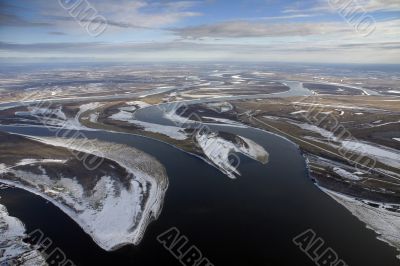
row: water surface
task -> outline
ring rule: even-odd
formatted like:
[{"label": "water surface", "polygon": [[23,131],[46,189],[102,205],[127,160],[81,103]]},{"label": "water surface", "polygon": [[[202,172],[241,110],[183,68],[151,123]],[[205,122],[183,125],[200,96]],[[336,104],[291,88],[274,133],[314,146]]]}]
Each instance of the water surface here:
[{"label": "water surface", "polygon": [[[114,252],[104,252],[70,218],[55,207],[39,197],[15,188],[0,191],[0,202],[6,205],[10,213],[23,221],[29,231],[39,228],[78,265],[180,265],[178,261],[156,241],[156,236],[172,227],[176,227],[216,265],[314,265],[312,261],[292,243],[292,238],[310,227],[350,265],[366,266],[371,265],[398,265],[395,249],[376,239],[376,234],[359,221],[344,208],[318,189],[308,178],[304,160],[296,146],[280,137],[254,129],[241,129],[229,127],[215,128],[239,134],[257,141],[270,152],[270,161],[266,166],[242,156],[239,169],[243,175],[233,181],[200,159],[185,153],[167,144],[147,138],[125,134],[102,132],[84,132],[87,137],[130,145],[140,149],[154,156],[166,167],[170,183],[166,196],[164,207],[160,218],[149,226],[143,240],[138,247],[128,246]],[[45,128],[31,127],[13,127],[1,126],[0,130],[47,137],[51,135]]]}]

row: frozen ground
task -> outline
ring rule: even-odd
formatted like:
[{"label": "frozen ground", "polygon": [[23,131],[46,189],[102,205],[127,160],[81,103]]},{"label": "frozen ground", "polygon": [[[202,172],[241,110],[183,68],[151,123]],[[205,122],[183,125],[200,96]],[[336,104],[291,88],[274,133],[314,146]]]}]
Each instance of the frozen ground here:
[{"label": "frozen ground", "polygon": [[[86,192],[78,179],[88,177],[60,176],[60,178],[50,178],[43,167],[40,173],[35,173],[25,170],[2,167],[2,173],[6,172],[14,175],[18,179],[1,179],[1,182],[14,185],[39,195],[53,203],[78,223],[86,233],[90,235],[99,246],[106,250],[113,250],[127,244],[138,244],[142,238],[149,222],[160,214],[164,197],[168,184],[167,176],[163,167],[153,158],[142,152],[127,146],[97,141],[80,140],[76,139],[72,142],[64,139],[46,138],[31,138],[37,141],[50,145],[101,156],[116,163],[126,170],[129,175],[125,177],[110,176],[105,173],[97,182],[93,190]],[[41,163],[37,160],[24,159],[15,166]],[[60,168],[66,162],[60,161],[53,161],[50,163],[58,163]],[[124,182],[120,179],[124,178]]]},{"label": "frozen ground", "polygon": [[346,179],[358,181],[364,179],[364,178],[357,175],[357,172],[350,173],[352,172],[346,171],[346,170],[339,167],[334,167],[333,170],[335,173],[342,177]]},{"label": "frozen ground", "polygon": [[221,113],[228,112],[233,110],[233,105],[228,102],[219,102],[215,103],[210,103],[204,104],[211,109]]},{"label": "frozen ground", "polygon": [[120,108],[118,113],[112,115],[108,118],[118,121],[129,122],[127,123],[133,124],[139,126],[143,128],[143,130],[164,135],[177,140],[183,140],[187,139],[187,135],[185,132],[183,128],[172,126],[168,126],[151,123],[140,121],[136,119],[135,118],[133,113],[129,111],[127,111],[122,108]]},{"label": "frozen ground", "polygon": [[237,168],[239,162],[233,162],[237,165],[232,164],[230,156],[234,153],[241,153],[255,160],[257,160],[265,164],[268,162],[269,154],[264,148],[253,141],[249,139],[239,136],[235,136],[238,140],[234,142],[221,137],[216,133],[205,133],[201,134],[199,132],[196,136],[196,140],[199,145],[209,160],[214,164],[225,174],[229,177],[234,179],[237,175],[241,175]]},{"label": "frozen ground", "polygon": [[[217,123],[213,123],[218,125],[219,124],[230,125],[235,127],[239,127],[246,128],[247,126],[242,123],[231,120],[230,119],[220,118],[204,116],[201,118],[209,120],[216,122]],[[212,123],[208,122],[204,122],[204,123],[208,124],[214,124]]]},{"label": "frozen ground", "polygon": [[400,159],[399,152],[394,149],[380,145],[357,140],[353,138],[347,139],[342,139],[335,136],[332,132],[314,125],[305,123],[301,123],[290,121],[288,121],[292,124],[302,129],[316,133],[324,137],[324,141],[337,149],[345,150],[354,152],[364,156],[368,156],[378,161],[391,167],[400,168]]},{"label": "frozen ground", "polygon": [[45,259],[42,254],[29,245],[23,242],[23,240],[26,236],[25,230],[24,226],[22,222],[16,218],[9,215],[7,211],[6,207],[0,204],[0,265],[5,266],[10,265],[33,266],[42,266],[47,265]]},{"label": "frozen ground", "polygon": [[[64,112],[62,106],[54,108],[50,108],[40,107],[33,105],[28,107],[29,112],[16,112],[15,115],[21,117],[34,117],[35,121],[40,123],[48,127],[56,127],[75,130],[94,130],[82,125],[79,120],[82,115],[86,112],[97,108],[103,105],[103,104],[95,102],[93,103],[82,104],[79,108],[79,110],[74,117],[68,117]],[[97,121],[98,115],[92,114],[90,117],[90,121]]]},{"label": "frozen ground", "polygon": [[[195,121],[190,119],[190,117],[183,117],[177,114],[175,110],[172,110],[163,114],[163,117],[168,119],[173,122],[177,125],[182,127],[187,125],[199,123],[199,121]],[[232,120],[224,118],[211,117],[207,116],[201,116],[201,122],[207,124],[220,124],[229,125],[237,127],[244,127],[242,128],[248,127],[242,123]]]},{"label": "frozen ground", "polygon": [[344,180],[349,181],[353,181],[355,182],[365,180],[368,176],[369,173],[363,170],[358,169],[352,166],[346,165],[340,162],[335,161],[319,156],[308,154],[304,154],[305,159],[306,157],[307,162],[310,166],[311,173],[313,170],[317,170],[321,168],[327,171],[329,168],[335,174]]},{"label": "frozen ground", "polygon": [[[388,243],[395,248],[400,252],[400,213],[398,212],[387,210],[388,207],[393,207],[392,204],[372,202],[380,207],[375,207],[371,206],[365,202],[321,187],[322,190],[350,211],[356,217],[367,225],[367,227],[375,231],[379,235],[378,239],[379,239]],[[398,257],[400,260],[400,255]]]}]

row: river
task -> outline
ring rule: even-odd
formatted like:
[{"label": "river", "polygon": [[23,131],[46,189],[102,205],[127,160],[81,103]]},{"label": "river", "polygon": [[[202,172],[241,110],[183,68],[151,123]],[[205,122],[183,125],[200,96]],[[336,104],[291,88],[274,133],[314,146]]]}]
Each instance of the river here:
[{"label": "river", "polygon": [[[298,148],[292,143],[278,136],[252,128],[216,127],[215,128],[247,137],[261,144],[270,154],[270,162],[264,165],[241,156],[240,169],[242,176],[235,180],[231,180],[217,170],[200,159],[185,153],[167,144],[152,139],[133,135],[100,131],[84,132],[87,137],[130,145],[154,156],[166,167],[170,182],[161,216],[149,226],[139,247],[129,246],[114,252],[106,252],[102,250],[66,215],[49,203],[39,197],[15,188],[0,190],[0,203],[5,205],[11,214],[22,220],[29,231],[39,228],[78,265],[181,265],[155,238],[171,227],[176,227],[215,265],[315,265],[312,261],[293,244],[292,238],[311,227],[348,265],[372,266],[379,265],[389,266],[398,264],[395,250],[376,238],[376,234],[340,205],[316,187],[308,177],[305,163]],[[0,130],[37,136],[52,136],[46,128],[0,126]]]}]

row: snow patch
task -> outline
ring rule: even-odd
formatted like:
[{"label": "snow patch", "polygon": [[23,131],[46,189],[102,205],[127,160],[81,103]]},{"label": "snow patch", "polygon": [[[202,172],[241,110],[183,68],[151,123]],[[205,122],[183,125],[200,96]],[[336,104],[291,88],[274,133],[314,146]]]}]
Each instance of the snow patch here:
[{"label": "snow patch", "polygon": [[362,173],[360,172],[351,173],[343,169],[338,167],[334,167],[333,170],[335,173],[344,178],[347,179],[358,181],[363,179],[364,178],[357,175],[358,174]]},{"label": "snow patch", "polygon": [[40,159],[42,160],[34,159],[22,159],[20,162],[16,163],[15,167],[16,166],[20,166],[36,164],[51,163],[59,163],[63,164],[67,162],[67,160],[49,159]]},{"label": "snow patch", "polygon": [[142,101],[129,101],[131,102],[126,102],[127,105],[131,105],[135,106],[140,109],[150,106],[151,105],[147,103]]},{"label": "snow patch", "polygon": [[[106,250],[113,250],[127,244],[139,244],[150,221],[157,218],[160,214],[165,193],[168,183],[164,167],[154,159],[141,151],[122,145],[102,142],[95,140],[90,141],[77,139],[73,142],[63,139],[31,137],[29,138],[53,146],[62,147],[91,154],[101,153],[103,157],[115,162],[127,171],[129,179],[123,182],[116,178],[105,175],[99,178],[93,190],[88,193],[78,181],[77,177],[62,177],[58,179],[52,179],[44,172],[37,174],[16,169],[7,170],[19,179],[8,180],[2,179],[2,182],[11,184],[39,195],[52,203],[77,222],[87,234],[89,234],[100,247]],[[21,163],[35,163],[38,161],[27,159]]]},{"label": "snow patch", "polygon": [[[221,123],[225,125],[231,125],[236,127],[247,128],[247,126],[242,123],[228,119],[221,118],[217,118],[213,117],[203,116],[202,118],[209,120],[213,120],[213,121]],[[210,124],[209,122],[205,122],[206,124]]]},{"label": "snow patch", "polygon": [[304,113],[308,113],[308,111],[306,110],[301,110],[293,112],[289,113],[292,115],[294,115]]},{"label": "snow patch", "polygon": [[172,126],[168,126],[151,123],[136,120],[131,112],[120,110],[118,113],[114,114],[108,118],[115,120],[126,122],[139,126],[143,128],[143,130],[168,136],[169,137],[173,139],[179,140],[183,140],[187,139],[187,135],[182,128]]},{"label": "snow patch", "polygon": [[[353,140],[342,140],[336,137],[333,133],[329,131],[314,125],[303,123],[289,122],[305,130],[317,133],[325,138],[329,145],[336,148],[340,148],[340,147],[353,152],[374,158],[374,159],[392,167],[400,168],[400,158],[397,150],[392,149],[388,147],[382,146],[375,144]],[[338,145],[334,144],[333,142],[337,143]]]},{"label": "snow patch", "polygon": [[[384,206],[390,204],[382,203],[378,203],[379,207],[373,207],[360,200],[321,187],[321,189],[339,203],[345,207],[355,216],[361,221],[365,223],[367,227],[375,231],[379,235],[381,235],[377,238],[389,244],[394,247],[400,252],[400,213],[387,210]],[[397,257],[400,258],[400,255]]]},{"label": "snow patch", "polygon": [[18,265],[25,266],[35,265],[42,266],[47,265],[45,259],[40,252],[34,249],[28,244],[24,243],[23,240],[26,237],[25,228],[22,222],[16,218],[9,215],[6,207],[0,204],[0,265],[14,265],[13,261],[18,261]]},{"label": "snow patch", "polygon": [[209,160],[213,163],[225,174],[230,178],[235,179],[237,174],[239,176],[241,175],[237,168],[238,165],[231,165],[230,155],[237,152],[245,155],[251,158],[259,161],[263,163],[267,163],[269,156],[268,152],[261,146],[249,139],[238,136],[235,136],[243,143],[238,142],[234,143],[225,139],[221,137],[216,133],[211,133],[202,133],[204,134],[196,133],[196,140],[199,145]]},{"label": "snow patch", "polygon": [[91,113],[89,116],[89,121],[92,123],[97,123],[99,115],[99,113],[97,112],[95,113]]}]

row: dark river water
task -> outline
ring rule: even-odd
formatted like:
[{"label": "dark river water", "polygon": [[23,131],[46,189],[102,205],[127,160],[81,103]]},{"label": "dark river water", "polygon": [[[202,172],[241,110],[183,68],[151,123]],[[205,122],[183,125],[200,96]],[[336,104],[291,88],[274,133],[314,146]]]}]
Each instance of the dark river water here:
[{"label": "dark river water", "polygon": [[[106,252],[101,249],[63,212],[39,197],[15,188],[0,190],[0,203],[7,207],[11,215],[17,217],[25,223],[28,232],[39,228],[77,265],[181,265],[179,261],[156,240],[157,236],[171,227],[176,227],[215,265],[265,265],[315,265],[307,255],[303,253],[293,244],[292,239],[307,229],[313,229],[348,265],[373,266],[380,265],[385,266],[398,265],[395,249],[376,239],[376,234],[370,230],[347,210],[317,188],[308,178],[305,162],[297,147],[283,138],[254,129],[244,129],[229,127],[222,127],[225,131],[236,133],[254,140],[266,148],[270,155],[270,162],[264,165],[252,160],[241,157],[240,169],[242,176],[235,180],[230,179],[200,159],[185,153],[165,143],[138,136],[124,134],[101,132],[85,132],[87,137],[131,145],[154,156],[166,167],[170,182],[161,216],[148,227],[143,240],[139,246],[128,246],[114,252]],[[45,128],[26,128],[0,127],[0,130],[33,135],[51,135]]]}]

